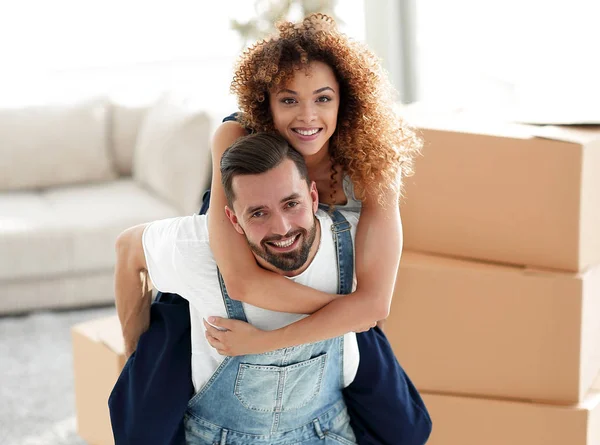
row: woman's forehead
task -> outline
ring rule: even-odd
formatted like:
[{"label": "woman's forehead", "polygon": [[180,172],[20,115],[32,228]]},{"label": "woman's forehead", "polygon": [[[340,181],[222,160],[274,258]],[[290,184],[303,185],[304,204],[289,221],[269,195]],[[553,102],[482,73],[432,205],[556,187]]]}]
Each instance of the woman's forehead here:
[{"label": "woman's forehead", "polygon": [[319,89],[324,86],[328,86],[332,88],[338,84],[335,74],[332,68],[323,62],[317,61],[313,61],[306,65],[295,66],[286,81],[272,88],[272,91],[277,92],[284,89],[307,88],[311,88],[317,85]]}]

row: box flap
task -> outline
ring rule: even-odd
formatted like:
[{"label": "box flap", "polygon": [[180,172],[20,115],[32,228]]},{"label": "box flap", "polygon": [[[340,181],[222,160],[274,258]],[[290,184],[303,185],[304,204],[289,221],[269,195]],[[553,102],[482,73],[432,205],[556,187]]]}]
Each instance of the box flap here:
[{"label": "box flap", "polygon": [[506,121],[479,114],[459,108],[447,108],[445,109],[435,108],[430,109],[426,106],[412,107],[412,105],[402,110],[401,115],[409,125],[419,129],[456,132],[461,133],[486,135],[520,139],[530,139],[535,136],[531,134],[530,126]]},{"label": "box flap", "polygon": [[577,144],[587,144],[596,140],[600,140],[600,125],[580,126],[534,125],[519,121],[509,113],[498,111],[468,109],[463,107],[421,103],[416,103],[401,107],[400,114],[409,124],[421,129],[459,132],[520,139],[530,139],[535,137]]},{"label": "box flap", "polygon": [[124,354],[125,349],[120,324],[117,316],[113,315],[108,317],[92,320],[78,324],[73,329],[79,332],[97,343],[102,343],[117,354]]},{"label": "box flap", "polygon": [[555,103],[550,106],[545,106],[538,102],[530,104],[522,103],[507,112],[507,114],[513,122],[541,125],[600,125],[600,107],[596,101],[590,100],[588,101],[582,101],[575,106],[569,106],[569,104],[559,104]]},{"label": "box flap", "polygon": [[583,145],[588,144],[596,140],[600,140],[600,126],[596,127],[591,126],[587,127],[577,126],[564,126],[544,125],[542,126],[531,126],[532,134],[541,138],[555,140]]},{"label": "box flap", "polygon": [[99,333],[99,337],[102,342],[113,351],[122,356],[125,352],[124,341],[122,333],[120,324],[117,316],[104,320],[107,322],[102,326],[102,330]]}]

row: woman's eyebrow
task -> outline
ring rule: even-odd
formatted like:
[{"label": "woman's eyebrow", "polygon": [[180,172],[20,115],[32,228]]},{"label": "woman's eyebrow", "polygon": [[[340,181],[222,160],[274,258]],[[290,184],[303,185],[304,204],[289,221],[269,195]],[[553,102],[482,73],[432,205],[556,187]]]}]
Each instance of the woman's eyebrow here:
[{"label": "woman's eyebrow", "polygon": [[297,95],[298,93],[292,90],[283,88],[285,89],[278,90],[277,94],[288,93],[288,94]]},{"label": "woman's eyebrow", "polygon": [[332,87],[326,86],[321,88],[320,88],[314,91],[313,90],[313,94],[318,94],[325,91],[329,90],[334,93],[336,92],[331,88]]},{"label": "woman's eyebrow", "polygon": [[[332,93],[336,93],[334,89],[328,86],[326,86],[313,91],[313,94],[318,94],[320,93],[328,90],[334,92]],[[298,95],[299,94],[295,91],[285,88],[280,90],[276,93],[279,94],[286,93],[294,95]]]}]

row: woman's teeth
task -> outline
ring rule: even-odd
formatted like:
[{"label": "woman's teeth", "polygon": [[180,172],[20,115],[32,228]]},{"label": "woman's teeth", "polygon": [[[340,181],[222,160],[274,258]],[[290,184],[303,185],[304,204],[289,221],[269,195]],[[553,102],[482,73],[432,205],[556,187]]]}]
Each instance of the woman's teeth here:
[{"label": "woman's teeth", "polygon": [[306,130],[294,129],[294,131],[304,136],[311,136],[317,133],[319,130],[318,128],[314,128],[316,129]]}]

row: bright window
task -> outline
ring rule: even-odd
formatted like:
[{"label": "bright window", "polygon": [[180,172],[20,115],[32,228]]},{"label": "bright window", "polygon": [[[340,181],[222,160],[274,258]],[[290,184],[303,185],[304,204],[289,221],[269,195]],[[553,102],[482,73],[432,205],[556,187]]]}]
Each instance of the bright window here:
[{"label": "bright window", "polygon": [[[27,100],[26,96],[34,97],[52,90],[55,95],[76,93],[82,89],[105,90],[126,94],[150,92],[172,88],[189,88],[215,102],[225,101],[223,107],[234,107],[234,101],[228,94],[233,65],[242,48],[242,41],[230,27],[230,19],[245,21],[255,14],[254,0],[209,1],[187,0],[21,0],[0,3],[0,49],[3,81],[0,86],[0,99],[2,103]],[[343,30],[357,39],[364,39],[362,0],[345,0],[340,2],[336,12],[344,23]]]}]

